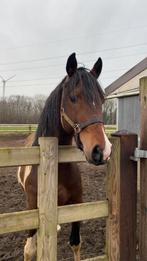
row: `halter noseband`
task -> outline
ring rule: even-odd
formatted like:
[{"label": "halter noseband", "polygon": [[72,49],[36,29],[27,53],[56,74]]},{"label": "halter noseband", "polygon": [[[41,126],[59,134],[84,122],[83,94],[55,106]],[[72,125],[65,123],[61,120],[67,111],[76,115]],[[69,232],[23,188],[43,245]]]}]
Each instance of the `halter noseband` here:
[{"label": "halter noseband", "polygon": [[90,125],[97,123],[99,123],[103,124],[103,121],[101,120],[97,117],[96,117],[89,119],[86,121],[79,123],[75,123],[69,118],[65,112],[64,108],[62,106],[61,109],[61,121],[63,126],[64,126],[63,121],[63,119],[72,127],[74,131],[74,135],[76,143],[78,148],[82,150],[83,148],[83,146],[80,140],[79,135],[82,130]]}]

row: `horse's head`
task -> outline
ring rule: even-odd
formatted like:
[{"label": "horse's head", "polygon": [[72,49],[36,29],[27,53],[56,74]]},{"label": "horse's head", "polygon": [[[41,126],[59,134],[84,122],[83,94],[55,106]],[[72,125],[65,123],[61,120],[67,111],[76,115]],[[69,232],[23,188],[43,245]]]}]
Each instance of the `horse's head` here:
[{"label": "horse's head", "polygon": [[84,68],[77,68],[77,61],[74,53],[68,58],[66,67],[67,75],[65,79],[63,84],[63,88],[61,104],[61,118],[62,126],[66,132],[70,134],[74,133],[76,143],[79,148],[82,149],[85,154],[88,161],[96,165],[102,164],[109,158],[111,151],[111,144],[108,139],[104,131],[102,112],[102,105],[104,101],[104,94],[97,80],[101,72],[102,68],[102,61],[100,57],[96,63],[95,63],[91,71]]}]

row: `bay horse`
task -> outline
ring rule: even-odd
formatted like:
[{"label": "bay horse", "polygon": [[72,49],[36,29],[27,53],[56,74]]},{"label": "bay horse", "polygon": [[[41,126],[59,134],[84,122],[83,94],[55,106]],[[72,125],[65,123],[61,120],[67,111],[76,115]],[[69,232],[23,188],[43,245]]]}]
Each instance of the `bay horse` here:
[{"label": "bay horse", "polygon": [[[50,95],[47,100],[41,116],[35,136],[31,135],[27,138],[26,146],[38,146],[38,138],[42,136],[53,136],[58,138],[59,145],[71,145],[74,136],[76,145],[76,146],[83,151],[88,162],[97,165],[102,164],[109,158],[111,151],[111,145],[104,131],[102,112],[102,105],[104,101],[104,94],[97,80],[102,70],[102,61],[100,57],[91,70],[82,67],[78,68],[75,53],[72,53],[67,60],[66,69],[67,74],[65,77]],[[82,203],[82,188],[80,172],[76,163],[63,163],[59,165],[58,176],[58,205]],[[19,167],[18,174],[18,180],[21,184],[26,194],[28,209],[37,209],[37,166],[25,166]],[[74,254],[74,261],[80,261],[80,249],[81,245],[80,240],[80,222],[74,222],[72,225],[70,237],[69,241]],[[36,255],[36,230],[30,230],[24,249],[24,261],[32,261]]]}]

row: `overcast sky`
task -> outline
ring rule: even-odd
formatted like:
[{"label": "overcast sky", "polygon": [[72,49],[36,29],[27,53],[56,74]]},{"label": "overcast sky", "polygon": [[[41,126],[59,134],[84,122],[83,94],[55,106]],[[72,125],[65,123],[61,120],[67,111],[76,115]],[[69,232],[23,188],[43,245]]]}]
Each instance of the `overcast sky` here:
[{"label": "overcast sky", "polygon": [[[50,0],[0,0],[0,74],[5,80],[14,75],[16,76],[6,83],[6,95],[24,95],[33,96],[39,94],[43,94],[48,95],[56,86],[66,74],[65,69],[66,61],[68,57],[72,52],[76,52],[78,62],[90,69],[99,56],[103,58],[103,70],[100,79],[101,84],[103,88],[107,86],[133,66],[147,56],[147,0]],[[0,96],[2,96],[2,83],[0,80]]]}]

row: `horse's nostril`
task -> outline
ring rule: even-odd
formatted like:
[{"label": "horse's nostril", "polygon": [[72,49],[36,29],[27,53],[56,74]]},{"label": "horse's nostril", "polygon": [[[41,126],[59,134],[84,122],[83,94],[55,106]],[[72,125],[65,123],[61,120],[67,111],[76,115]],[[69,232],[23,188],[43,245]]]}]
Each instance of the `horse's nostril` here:
[{"label": "horse's nostril", "polygon": [[102,164],[103,162],[103,155],[102,151],[98,145],[96,145],[93,150],[92,153],[92,162],[96,165]]}]

